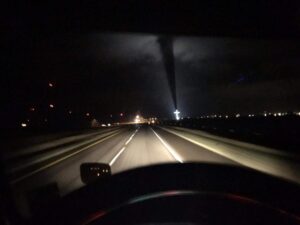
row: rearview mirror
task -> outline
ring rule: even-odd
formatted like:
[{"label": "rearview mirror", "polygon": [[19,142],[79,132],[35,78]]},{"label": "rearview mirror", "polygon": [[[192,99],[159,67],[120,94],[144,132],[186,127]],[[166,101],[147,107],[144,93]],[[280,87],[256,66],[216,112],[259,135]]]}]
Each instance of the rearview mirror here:
[{"label": "rearview mirror", "polygon": [[109,177],[111,174],[111,169],[109,165],[102,163],[83,163],[82,165],[81,163],[80,169],[81,179],[83,183],[88,184],[93,182],[97,180],[105,177]]}]

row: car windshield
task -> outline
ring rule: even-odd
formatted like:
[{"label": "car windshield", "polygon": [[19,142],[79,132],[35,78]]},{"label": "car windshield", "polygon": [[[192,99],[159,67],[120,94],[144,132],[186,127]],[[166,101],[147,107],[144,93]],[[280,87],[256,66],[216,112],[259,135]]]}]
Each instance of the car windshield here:
[{"label": "car windshield", "polygon": [[247,167],[298,183],[300,182],[298,157],[300,120],[300,79],[299,75],[300,43],[297,39],[248,38],[182,35],[170,34],[115,32],[68,33],[33,38],[25,36],[22,44],[16,45],[15,65],[11,65],[12,74],[9,78],[8,92],[9,100],[3,109],[7,113],[4,118],[5,138],[2,153],[6,176],[12,192],[24,215],[29,215],[29,209],[23,203],[26,195],[36,188],[55,183],[61,195],[65,195],[83,186],[80,176],[80,164],[88,162],[98,162],[108,164],[113,174],[135,168],[156,164],[198,162],[205,162]]}]

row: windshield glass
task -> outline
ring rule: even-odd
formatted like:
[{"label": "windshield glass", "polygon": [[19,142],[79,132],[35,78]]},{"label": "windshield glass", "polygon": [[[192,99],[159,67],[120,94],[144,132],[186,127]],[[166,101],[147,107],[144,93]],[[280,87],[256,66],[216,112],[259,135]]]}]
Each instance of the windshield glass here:
[{"label": "windshield glass", "polygon": [[[113,174],[137,167],[166,163],[207,162],[249,167],[263,172],[300,183],[299,164],[294,159],[298,156],[300,120],[300,83],[299,74],[300,42],[296,40],[247,39],[223,37],[202,37],[130,33],[95,33],[69,34],[32,39],[24,39],[26,48],[19,50],[15,62],[11,69],[13,71],[8,87],[10,97],[5,109],[7,113],[4,123],[6,130],[5,147],[2,151],[6,174],[17,202],[24,202],[25,195],[34,189],[49,184],[56,184],[62,196],[83,186],[80,176],[80,164],[88,162],[99,162],[109,164]],[[23,213],[28,213],[28,209],[20,203]]]}]

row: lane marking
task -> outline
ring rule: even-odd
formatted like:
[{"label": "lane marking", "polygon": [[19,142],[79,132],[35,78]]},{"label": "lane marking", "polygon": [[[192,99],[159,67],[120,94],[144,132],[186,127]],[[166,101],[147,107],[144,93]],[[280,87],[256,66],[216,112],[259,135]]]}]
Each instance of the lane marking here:
[{"label": "lane marking", "polygon": [[125,145],[127,145],[132,139],[133,135],[126,141]]},{"label": "lane marking", "polygon": [[17,184],[16,183],[21,181],[31,176],[40,172],[65,160],[73,156],[98,144],[120,133],[120,131],[117,132],[104,138],[89,145],[77,151],[59,159],[44,166],[31,172],[13,180],[9,183],[13,184]]},{"label": "lane marking", "polygon": [[133,138],[137,132],[137,129],[130,137],[126,142],[125,145],[127,145]]},{"label": "lane marking", "polygon": [[126,148],[127,147],[123,147],[118,153],[112,160],[109,164],[111,166],[112,166],[119,156],[123,153]]},{"label": "lane marking", "polygon": [[135,131],[126,142],[125,145],[126,146],[123,146],[121,150],[116,154],[109,164],[111,166],[112,166],[121,154],[125,151],[126,147],[128,144],[133,138],[138,131],[138,129],[135,130]]},{"label": "lane marking", "polygon": [[151,128],[154,133],[157,137],[162,143],[167,150],[178,162],[183,163],[183,160],[182,159],[175,150],[168,145],[155,131]]}]

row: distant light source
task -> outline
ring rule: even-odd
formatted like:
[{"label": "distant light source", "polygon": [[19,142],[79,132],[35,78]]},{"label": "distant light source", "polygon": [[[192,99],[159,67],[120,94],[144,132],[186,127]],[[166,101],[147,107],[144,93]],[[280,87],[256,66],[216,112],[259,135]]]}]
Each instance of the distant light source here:
[{"label": "distant light source", "polygon": [[87,112],[86,115],[88,118],[90,115],[90,113]]},{"label": "distant light source", "polygon": [[240,114],[236,114],[236,118],[239,118],[240,116]]},{"label": "distant light source", "polygon": [[109,123],[106,125],[109,127],[112,125]]},{"label": "distant light source", "polygon": [[179,120],[180,118],[179,113],[180,115],[180,110],[179,112],[177,108],[174,113],[175,115],[176,120]]},{"label": "distant light source", "polygon": [[49,82],[48,85],[49,87],[53,87],[55,85],[51,82]]},{"label": "distant light source", "polygon": [[23,127],[27,127],[27,124],[25,123],[21,123],[22,128]]},{"label": "distant light source", "polygon": [[70,110],[67,112],[70,114],[72,114],[72,111]]},{"label": "distant light source", "polygon": [[121,118],[123,115],[123,113],[120,113]]},{"label": "distant light source", "polygon": [[51,108],[54,108],[54,104],[49,104],[50,109]]},{"label": "distant light source", "polygon": [[101,124],[102,127],[106,127],[106,124]]},{"label": "distant light source", "polygon": [[35,109],[36,108],[32,107],[31,106],[30,111],[34,112],[32,111],[35,111]]}]

